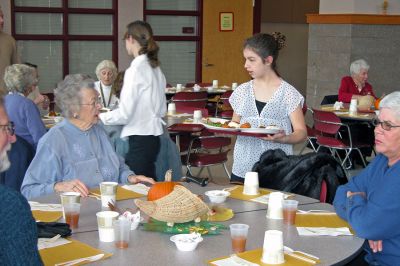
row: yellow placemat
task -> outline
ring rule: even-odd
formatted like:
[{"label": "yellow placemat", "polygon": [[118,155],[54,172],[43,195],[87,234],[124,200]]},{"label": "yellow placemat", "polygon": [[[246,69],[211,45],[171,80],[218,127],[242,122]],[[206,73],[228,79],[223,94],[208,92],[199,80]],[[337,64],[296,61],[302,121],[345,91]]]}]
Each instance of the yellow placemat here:
[{"label": "yellow placemat", "polygon": [[217,206],[213,206],[212,209],[214,212],[214,214],[212,215],[206,214],[203,216],[201,218],[206,221],[218,222],[227,221],[233,218],[234,214],[233,210],[228,208]]},{"label": "yellow placemat", "polygon": [[[142,194],[141,194],[128,190],[125,189],[120,186],[117,187],[117,192],[116,199],[117,201],[129,199],[140,198],[146,196]],[[94,189],[92,189],[89,191],[100,196],[100,189],[98,188]]]},{"label": "yellow placemat", "polygon": [[[262,254],[263,250],[261,247],[260,249],[258,249],[247,251],[237,254],[239,257],[248,261],[259,264],[260,265],[272,265],[270,264],[266,264],[261,261]],[[290,266],[302,266],[315,265],[317,264],[310,263],[300,259],[298,259],[284,253],[284,257],[285,261],[283,264],[279,264],[279,265]],[[206,262],[210,265],[217,265],[212,262],[215,262],[219,260],[229,258],[227,257],[223,257],[215,259]],[[320,261],[315,260],[318,264]]]},{"label": "yellow placemat", "polygon": [[326,227],[331,228],[346,227],[350,228],[350,230],[354,235],[354,232],[348,223],[337,215],[333,213],[334,214],[319,214],[315,213],[311,214],[301,214],[297,213],[296,216],[295,222],[295,226],[300,227]]},{"label": "yellow placemat", "polygon": [[[88,245],[73,239],[69,238],[67,239],[72,242],[67,244],[46,249],[43,249],[39,251],[41,257],[44,265],[55,265],[55,264],[69,261],[81,258],[92,256],[99,254],[104,254],[102,260],[112,256],[112,253],[106,253],[101,250],[96,249]],[[81,265],[86,264],[91,262],[86,261],[76,265]]]},{"label": "yellow placemat", "polygon": [[47,222],[54,222],[59,220],[63,215],[63,213],[59,211],[45,211],[36,210],[32,211],[32,213],[33,216],[36,221]]},{"label": "yellow placemat", "polygon": [[230,193],[231,193],[229,197],[236,199],[242,200],[249,201],[252,199],[271,193],[273,191],[270,191],[266,189],[259,189],[259,194],[257,195],[244,195],[243,193],[243,189],[244,187],[240,185],[237,185],[234,189],[230,190],[228,189]]}]

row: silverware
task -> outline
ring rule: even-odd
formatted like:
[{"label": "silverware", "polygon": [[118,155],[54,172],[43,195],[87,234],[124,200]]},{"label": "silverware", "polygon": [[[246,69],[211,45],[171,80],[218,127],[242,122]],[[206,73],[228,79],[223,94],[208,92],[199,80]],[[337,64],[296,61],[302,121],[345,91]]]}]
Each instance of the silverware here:
[{"label": "silverware", "polygon": [[103,254],[98,254],[96,255],[84,258],[81,258],[69,261],[56,264],[54,265],[57,266],[70,266],[78,264],[82,262],[87,261],[93,262],[98,260],[102,258],[105,255]]},{"label": "silverware", "polygon": [[299,253],[314,259],[317,260],[319,260],[319,257],[313,255],[302,251],[297,250],[293,250],[292,248],[285,246],[284,247],[284,252],[289,255],[290,255],[295,252],[298,253]]}]

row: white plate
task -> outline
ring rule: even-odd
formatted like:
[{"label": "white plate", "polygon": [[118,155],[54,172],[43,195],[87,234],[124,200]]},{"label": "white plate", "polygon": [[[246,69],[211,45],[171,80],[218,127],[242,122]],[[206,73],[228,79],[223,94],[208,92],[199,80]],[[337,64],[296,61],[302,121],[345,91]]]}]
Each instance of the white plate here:
[{"label": "white plate", "polygon": [[264,128],[240,128],[240,131],[248,133],[255,133],[270,134],[274,134],[278,133],[278,132],[283,129],[276,127],[268,127]]},{"label": "white plate", "polygon": [[[216,130],[233,131],[239,131],[239,128],[226,128],[214,126],[210,125],[206,123],[206,119],[203,119],[201,123],[203,125],[207,128],[210,129]],[[208,120],[214,123],[218,123],[224,124],[225,122],[229,122],[230,120],[219,118],[208,118]]]}]

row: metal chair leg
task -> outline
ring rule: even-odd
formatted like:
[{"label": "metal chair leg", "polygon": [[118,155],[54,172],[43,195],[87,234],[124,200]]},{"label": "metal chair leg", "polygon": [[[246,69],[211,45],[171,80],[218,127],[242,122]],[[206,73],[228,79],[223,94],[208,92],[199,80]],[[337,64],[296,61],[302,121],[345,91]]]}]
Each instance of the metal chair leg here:
[{"label": "metal chair leg", "polygon": [[227,164],[223,163],[223,166],[226,173],[228,177],[228,179],[230,179],[230,175],[226,165]]},{"label": "metal chair leg", "polygon": [[210,178],[212,178],[212,176],[209,166],[207,166],[207,170]]}]

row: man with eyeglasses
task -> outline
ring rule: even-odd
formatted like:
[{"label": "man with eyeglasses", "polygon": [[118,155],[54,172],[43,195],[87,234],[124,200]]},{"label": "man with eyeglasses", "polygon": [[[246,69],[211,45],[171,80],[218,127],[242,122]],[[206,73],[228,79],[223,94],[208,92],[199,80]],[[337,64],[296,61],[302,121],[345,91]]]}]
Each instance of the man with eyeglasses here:
[{"label": "man with eyeglasses", "polygon": [[[28,201],[19,193],[3,185],[0,185],[0,265],[43,265],[37,247],[37,243],[38,239],[36,222],[33,218]],[[5,171],[10,165],[8,158],[7,151],[11,149],[11,144],[16,141],[16,137],[14,133],[14,126],[9,120],[4,107],[3,99],[0,97],[0,172]]]},{"label": "man with eyeglasses", "polygon": [[400,257],[399,247],[400,245],[400,202],[399,198],[400,192],[400,91],[395,91],[384,98],[380,104],[380,112],[378,118],[373,121],[375,128],[375,148],[378,154],[368,166],[358,175],[354,177],[346,184],[341,186],[337,189],[334,204],[337,214],[342,218],[348,221],[358,236],[367,240],[364,245],[364,253],[361,255],[365,256],[364,264],[359,261],[356,265],[395,265],[399,265]]}]

